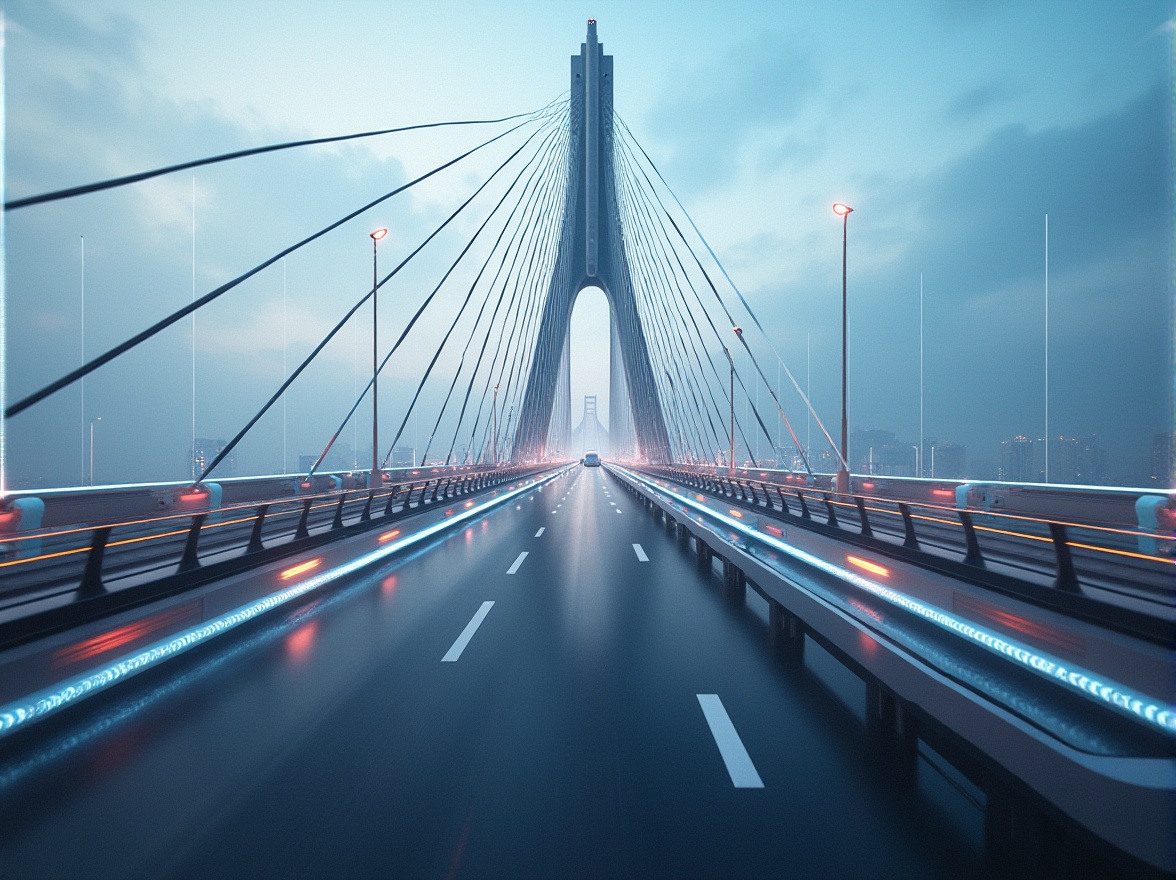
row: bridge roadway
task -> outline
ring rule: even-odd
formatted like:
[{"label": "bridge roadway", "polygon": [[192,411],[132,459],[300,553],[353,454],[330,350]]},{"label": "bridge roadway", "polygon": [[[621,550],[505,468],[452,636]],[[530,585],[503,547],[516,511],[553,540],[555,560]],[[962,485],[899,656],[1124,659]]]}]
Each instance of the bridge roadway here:
[{"label": "bridge roadway", "polygon": [[779,663],[766,649],[767,608],[724,601],[719,577],[700,568],[605,470],[578,468],[414,554],[350,576],[342,585],[253,622],[0,744],[0,873],[9,876],[782,876],[979,876],[985,872],[981,807],[966,784],[924,752],[916,775],[897,772],[877,756],[834,668],[811,649],[802,668]]}]

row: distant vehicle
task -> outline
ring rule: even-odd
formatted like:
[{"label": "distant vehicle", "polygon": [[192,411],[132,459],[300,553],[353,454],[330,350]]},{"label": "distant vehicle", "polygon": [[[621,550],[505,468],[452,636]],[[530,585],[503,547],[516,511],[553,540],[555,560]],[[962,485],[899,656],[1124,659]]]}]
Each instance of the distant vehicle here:
[{"label": "distant vehicle", "polygon": [[584,463],[586,467],[600,467],[600,459],[598,454],[594,452],[590,452],[585,454]]}]

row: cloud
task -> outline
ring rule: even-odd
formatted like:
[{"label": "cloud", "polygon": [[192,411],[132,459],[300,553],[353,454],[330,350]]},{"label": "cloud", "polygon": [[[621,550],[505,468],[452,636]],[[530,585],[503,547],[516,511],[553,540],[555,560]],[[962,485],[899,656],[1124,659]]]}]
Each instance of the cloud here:
[{"label": "cloud", "polygon": [[997,80],[965,91],[952,100],[944,110],[944,116],[949,120],[955,122],[968,122],[990,110],[1021,95],[1023,90],[1004,81]]},{"label": "cloud", "polygon": [[[1019,433],[1035,436],[1043,429],[1045,213],[1050,217],[1050,430],[1070,436],[1100,434],[1121,479],[1135,481],[1145,476],[1152,435],[1170,425],[1171,330],[1168,124],[1164,89],[1158,84],[1119,109],[1082,125],[1033,132],[1023,126],[1002,127],[950,165],[913,177],[862,182],[850,223],[851,398],[855,426],[893,430],[914,439],[917,425],[918,278],[925,274],[927,436],[966,444],[973,459],[996,459],[998,442]],[[792,263],[753,294],[791,365],[804,364],[805,329],[812,328],[814,396],[828,424],[839,414],[840,237],[802,232],[789,241],[769,237],[730,251],[733,264],[776,265],[782,253],[793,253]]]},{"label": "cloud", "polygon": [[[670,141],[671,158],[667,164],[673,179],[691,181],[697,186],[714,186],[735,170],[741,150],[750,145],[757,156],[774,150],[778,155],[777,162],[796,156],[805,157],[820,151],[821,145],[791,132],[782,145],[773,143],[781,127],[795,121],[810,98],[818,92],[823,80],[808,51],[776,35],[766,34],[753,41],[736,46],[712,64],[685,72],[668,84],[647,122],[652,136]],[[755,148],[754,141],[769,141]]]},{"label": "cloud", "polygon": [[75,66],[81,59],[126,69],[136,69],[140,67],[141,49],[145,36],[141,28],[133,19],[121,14],[108,15],[100,25],[90,25],[58,3],[47,0],[8,0],[6,14],[19,28],[22,35],[32,38],[40,51],[51,51],[69,56]]}]

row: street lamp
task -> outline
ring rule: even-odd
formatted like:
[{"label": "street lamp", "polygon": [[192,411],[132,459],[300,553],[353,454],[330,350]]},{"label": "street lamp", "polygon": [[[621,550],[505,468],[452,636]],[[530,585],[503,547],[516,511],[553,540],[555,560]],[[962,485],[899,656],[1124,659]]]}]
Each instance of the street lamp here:
[{"label": "street lamp", "polygon": [[842,203],[834,203],[833,208],[834,213],[843,219],[842,312],[842,409],[839,468],[836,477],[836,492],[847,493],[849,489],[849,476],[847,460],[847,441],[848,437],[847,422],[847,295],[846,290],[847,222],[848,216],[854,209]]},{"label": "street lamp", "polygon": [[735,473],[735,422],[734,399],[734,384],[735,370],[732,356],[728,347],[724,346],[724,352],[729,362],[730,368],[730,404],[729,463],[729,471],[733,476]]},{"label": "street lamp", "polygon": [[89,485],[94,486],[94,426],[96,421],[101,421],[101,417],[94,417],[89,420]]},{"label": "street lamp", "polygon": [[380,228],[370,233],[373,243],[373,294],[372,298],[373,306],[373,365],[372,398],[373,411],[372,422],[372,464],[369,479],[369,487],[382,487],[382,479],[378,480],[380,472],[378,454],[378,398],[377,394],[378,358],[377,338],[378,324],[377,320],[378,314],[377,304],[378,284],[377,253],[378,242],[389,233],[386,228]]}]

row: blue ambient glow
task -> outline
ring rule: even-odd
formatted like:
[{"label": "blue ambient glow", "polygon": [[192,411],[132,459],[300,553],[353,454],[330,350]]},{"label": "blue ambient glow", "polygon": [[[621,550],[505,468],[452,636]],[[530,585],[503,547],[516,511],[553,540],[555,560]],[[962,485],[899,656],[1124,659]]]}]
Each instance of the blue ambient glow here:
[{"label": "blue ambient glow", "polygon": [[470,508],[341,565],[182,633],[164,639],[136,652],[124,656],[104,667],[87,672],[66,682],[57,684],[0,708],[0,737],[51,714],[68,705],[108,687],[164,660],[181,654],[194,646],[340,578],[373,564],[505,502],[561,475],[562,470],[540,480],[521,485],[478,506]]},{"label": "blue ambient glow", "polygon": [[1120,684],[1026,646],[894,590],[797,548],[768,534],[761,533],[734,518],[726,516],[686,496],[677,493],[631,472],[625,471],[626,475],[656,492],[671,497],[679,503],[697,510],[736,531],[783,552],[804,563],[830,574],[980,645],[994,653],[1018,663],[1054,682],[1093,697],[1116,709],[1152,724],[1168,734],[1176,734],[1176,708],[1144,695],[1135,693]]}]

